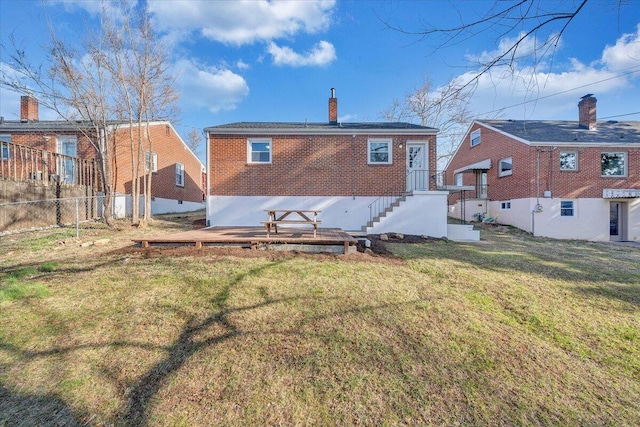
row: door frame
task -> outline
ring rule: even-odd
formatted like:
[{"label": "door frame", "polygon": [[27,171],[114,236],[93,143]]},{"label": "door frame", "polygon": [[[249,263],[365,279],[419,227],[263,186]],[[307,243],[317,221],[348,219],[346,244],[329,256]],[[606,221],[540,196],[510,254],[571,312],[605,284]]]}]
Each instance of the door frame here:
[{"label": "door frame", "polygon": [[610,229],[610,241],[627,241],[628,209],[628,202],[614,200],[609,202],[609,220],[610,226],[612,219],[611,214],[613,205],[617,205],[617,221],[618,235],[611,235],[611,226]]},{"label": "door frame", "polygon": [[[429,190],[429,182],[428,178],[429,174],[429,141],[423,140],[408,140],[406,143],[406,190],[408,191],[419,190],[417,191],[425,190]],[[423,146],[423,153],[424,169],[411,169],[409,163],[410,162],[409,151],[410,146]],[[409,177],[412,170],[420,171],[417,180],[415,179],[410,180]],[[413,185],[414,182],[418,182],[418,185]],[[415,188],[417,187],[423,187],[421,188]]]}]

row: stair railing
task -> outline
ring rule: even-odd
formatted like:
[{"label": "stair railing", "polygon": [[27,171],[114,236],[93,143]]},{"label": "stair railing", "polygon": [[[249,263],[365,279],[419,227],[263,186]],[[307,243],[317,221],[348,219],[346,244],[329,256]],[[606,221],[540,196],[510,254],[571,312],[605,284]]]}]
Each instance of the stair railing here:
[{"label": "stair railing", "polygon": [[373,222],[375,217],[379,217],[383,213],[404,194],[400,192],[395,191],[391,190],[388,190],[385,195],[381,196],[376,199],[370,204],[368,206],[370,212],[369,223]]}]

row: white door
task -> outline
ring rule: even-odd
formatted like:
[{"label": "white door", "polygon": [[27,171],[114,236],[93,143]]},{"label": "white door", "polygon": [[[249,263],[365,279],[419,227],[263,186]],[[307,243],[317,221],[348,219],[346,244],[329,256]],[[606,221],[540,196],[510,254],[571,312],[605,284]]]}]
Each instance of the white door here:
[{"label": "white door", "polygon": [[427,143],[407,143],[407,191],[420,190],[428,190],[428,174],[427,151]]}]

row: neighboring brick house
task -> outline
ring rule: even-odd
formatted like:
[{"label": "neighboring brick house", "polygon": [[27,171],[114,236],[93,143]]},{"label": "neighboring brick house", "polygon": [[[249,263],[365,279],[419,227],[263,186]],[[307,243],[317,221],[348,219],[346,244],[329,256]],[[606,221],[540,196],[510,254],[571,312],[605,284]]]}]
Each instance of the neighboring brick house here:
[{"label": "neighboring brick house", "polygon": [[[78,170],[76,159],[95,159],[95,149],[84,134],[91,135],[89,128],[81,129],[83,123],[70,123],[66,121],[39,121],[37,99],[24,95],[21,100],[21,121],[0,121],[0,138],[2,142],[2,157],[0,166],[9,171],[9,164],[15,169],[22,153],[29,147],[35,149],[47,157],[33,162],[37,170],[27,175],[31,179],[39,179],[47,182],[53,176],[62,183],[71,185],[85,182],[82,178],[83,172]],[[198,210],[203,207],[202,173],[205,167],[186,145],[169,122],[163,121],[153,121],[149,126],[153,143],[152,150],[147,153],[144,159],[153,170],[152,183],[152,214]],[[131,151],[129,141],[129,124],[115,121],[109,124],[114,136],[114,153],[112,167],[112,182],[115,193],[114,206],[114,217],[130,215],[132,178]],[[57,161],[47,161],[51,152]]]},{"label": "neighboring brick house", "polygon": [[[323,227],[374,233],[392,231],[441,237],[447,235],[446,206],[447,192],[436,190],[436,129],[405,123],[339,123],[337,117],[337,99],[332,89],[329,105],[329,121],[324,123],[290,122],[241,122],[208,127],[207,166],[208,181],[207,198],[207,220],[209,225],[233,225],[256,226],[266,219],[265,209],[321,209],[320,219]],[[393,210],[381,218],[380,213],[388,208]],[[389,208],[396,200],[400,206]]]},{"label": "neighboring brick house", "polygon": [[579,103],[579,121],[551,121],[477,120],[470,127],[446,170],[446,181],[473,190],[456,193],[449,198],[450,215],[459,218],[463,215],[468,220],[479,214],[490,216],[498,223],[516,226],[537,236],[598,241],[621,240],[640,241],[640,121],[596,121],[596,98],[587,94]]}]

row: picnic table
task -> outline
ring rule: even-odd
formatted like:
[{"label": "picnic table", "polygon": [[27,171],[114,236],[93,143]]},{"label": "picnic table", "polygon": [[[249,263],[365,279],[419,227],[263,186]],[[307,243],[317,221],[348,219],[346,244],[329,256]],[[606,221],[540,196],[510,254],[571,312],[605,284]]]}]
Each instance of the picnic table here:
[{"label": "picnic table", "polygon": [[[268,219],[269,220],[260,222],[265,226],[267,233],[267,237],[270,237],[271,227],[273,227],[276,234],[278,233],[278,225],[287,224],[296,224],[309,225],[313,226],[313,233],[314,239],[317,235],[317,226],[322,223],[316,218],[321,211],[322,210],[284,209],[267,209]],[[293,214],[293,219],[289,216]]]}]

